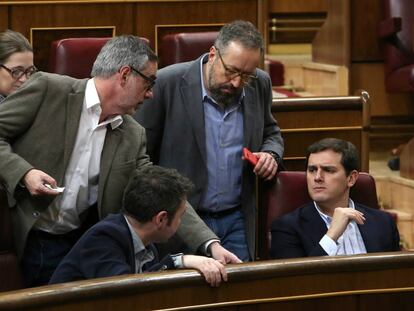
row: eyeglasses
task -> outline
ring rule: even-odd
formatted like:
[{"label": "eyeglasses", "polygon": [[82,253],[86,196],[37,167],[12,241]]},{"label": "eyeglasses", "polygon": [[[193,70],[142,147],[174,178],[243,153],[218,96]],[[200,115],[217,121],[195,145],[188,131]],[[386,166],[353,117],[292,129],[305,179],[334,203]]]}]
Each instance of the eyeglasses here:
[{"label": "eyeglasses", "polygon": [[4,68],[5,70],[9,72],[13,79],[18,80],[24,75],[28,78],[33,74],[37,72],[38,70],[35,66],[31,66],[25,69],[25,68],[20,66],[11,68],[9,68],[2,64],[0,64],[0,67]]},{"label": "eyeglasses", "polygon": [[239,76],[240,76],[242,83],[245,84],[249,83],[252,80],[257,79],[257,74],[247,73],[243,72],[233,69],[229,68],[225,63],[218,48],[214,46],[217,51],[222,64],[225,71],[225,76],[230,80],[232,80]]},{"label": "eyeglasses", "polygon": [[148,76],[142,73],[136,69],[132,66],[130,66],[131,69],[139,75],[148,83],[147,90],[148,91],[152,89],[155,84],[155,79]]}]

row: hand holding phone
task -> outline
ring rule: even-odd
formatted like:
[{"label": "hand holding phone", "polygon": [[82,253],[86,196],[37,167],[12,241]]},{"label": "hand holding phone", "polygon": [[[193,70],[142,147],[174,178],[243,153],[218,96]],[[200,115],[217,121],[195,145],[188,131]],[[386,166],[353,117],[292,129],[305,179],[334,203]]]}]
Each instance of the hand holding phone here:
[{"label": "hand holding phone", "polygon": [[246,148],[243,148],[243,153],[244,159],[248,161],[254,166],[256,165],[258,161],[258,157],[256,156]]}]

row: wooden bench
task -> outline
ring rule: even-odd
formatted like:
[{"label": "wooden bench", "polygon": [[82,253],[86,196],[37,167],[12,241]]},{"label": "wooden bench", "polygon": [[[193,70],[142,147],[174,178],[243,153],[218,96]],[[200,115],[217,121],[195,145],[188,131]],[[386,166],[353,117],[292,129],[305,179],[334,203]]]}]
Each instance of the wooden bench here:
[{"label": "wooden bench", "polygon": [[370,116],[370,107],[369,96],[367,92],[362,91],[358,96],[311,97],[274,99],[271,110],[273,115],[278,122],[285,144],[284,163],[287,170],[304,170],[307,147],[314,142],[323,138],[330,137],[334,137],[350,141],[354,144],[360,152],[361,166],[362,171],[368,172],[369,168],[369,140]]}]

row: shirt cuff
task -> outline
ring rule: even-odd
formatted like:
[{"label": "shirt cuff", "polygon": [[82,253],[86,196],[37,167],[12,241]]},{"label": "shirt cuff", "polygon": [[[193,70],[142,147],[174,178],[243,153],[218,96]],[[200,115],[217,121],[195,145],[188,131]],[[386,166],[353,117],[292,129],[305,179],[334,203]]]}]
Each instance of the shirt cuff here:
[{"label": "shirt cuff", "polygon": [[183,253],[179,253],[177,254],[171,255],[172,261],[173,259],[174,267],[174,268],[179,269],[179,268],[183,268],[184,267],[183,262]]},{"label": "shirt cuff", "polygon": [[338,250],[338,246],[336,242],[328,236],[327,237],[326,233],[320,241],[319,244],[323,249],[329,256],[334,256],[336,255]]},{"label": "shirt cuff", "polygon": [[201,249],[202,249],[204,254],[209,257],[213,257],[212,256],[210,248],[211,244],[215,242],[219,242],[220,244],[220,240],[218,239],[211,239],[204,243],[204,245],[202,245]]}]

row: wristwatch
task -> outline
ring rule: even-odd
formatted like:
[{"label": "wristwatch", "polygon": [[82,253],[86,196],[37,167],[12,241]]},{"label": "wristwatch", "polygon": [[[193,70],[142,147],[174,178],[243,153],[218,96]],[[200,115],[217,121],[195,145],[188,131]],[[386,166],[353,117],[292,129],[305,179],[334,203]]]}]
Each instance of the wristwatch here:
[{"label": "wristwatch", "polygon": [[278,154],[272,151],[263,151],[271,155],[275,160],[277,164],[279,164],[281,160]]}]

